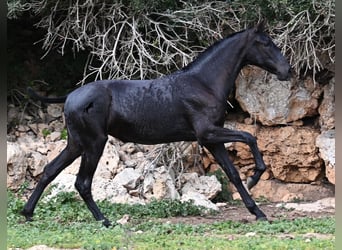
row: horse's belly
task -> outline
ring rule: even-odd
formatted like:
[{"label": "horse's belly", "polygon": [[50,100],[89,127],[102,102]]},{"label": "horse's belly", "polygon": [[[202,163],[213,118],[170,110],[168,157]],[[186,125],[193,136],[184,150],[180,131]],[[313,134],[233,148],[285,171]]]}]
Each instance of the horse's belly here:
[{"label": "horse's belly", "polygon": [[192,130],[188,125],[181,121],[174,120],[170,120],[167,122],[158,120],[158,117],[154,121],[150,121],[130,122],[121,121],[116,123],[114,127],[110,132],[110,134],[119,139],[125,142],[134,142],[144,144],[155,144],[172,142],[179,141],[192,141],[196,140],[195,134]]}]

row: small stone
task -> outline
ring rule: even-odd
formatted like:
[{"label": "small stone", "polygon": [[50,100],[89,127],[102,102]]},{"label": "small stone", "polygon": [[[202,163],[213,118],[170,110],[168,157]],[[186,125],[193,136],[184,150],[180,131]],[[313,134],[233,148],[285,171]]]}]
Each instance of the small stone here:
[{"label": "small stone", "polygon": [[129,168],[133,168],[137,166],[137,161],[135,160],[129,159],[124,162],[125,166]]},{"label": "small stone", "polygon": [[48,105],[47,109],[47,113],[54,118],[57,118],[62,116],[62,114],[63,110],[62,105],[58,104],[51,104],[49,105]]},{"label": "small stone", "polygon": [[256,236],[256,232],[249,232],[244,235],[247,237],[252,237]]},{"label": "small stone", "polygon": [[54,142],[58,140],[58,138],[59,140],[61,136],[61,132],[55,131],[53,132],[49,135],[51,141]]},{"label": "small stone", "polygon": [[250,117],[244,119],[244,123],[248,125],[252,125],[254,122],[254,120]]},{"label": "small stone", "polygon": [[118,224],[124,225],[128,223],[130,219],[130,215],[126,214],[122,216],[122,218],[116,221]]}]

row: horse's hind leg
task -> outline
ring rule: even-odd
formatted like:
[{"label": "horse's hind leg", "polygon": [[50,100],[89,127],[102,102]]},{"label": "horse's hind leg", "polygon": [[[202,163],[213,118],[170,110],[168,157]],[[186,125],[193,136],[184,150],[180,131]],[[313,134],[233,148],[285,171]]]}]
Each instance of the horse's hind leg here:
[{"label": "horse's hind leg", "polygon": [[200,139],[203,143],[217,143],[236,142],[240,142],[245,143],[249,146],[254,157],[255,163],[255,168],[254,175],[247,178],[247,188],[250,189],[257,184],[260,179],[261,175],[265,172],[266,166],[263,160],[262,155],[258,148],[256,138],[247,132],[230,130],[225,128],[218,127],[214,127],[203,132],[202,138],[201,136]]},{"label": "horse's hind leg", "polygon": [[32,220],[33,213],[36,205],[42,194],[47,185],[64,169],[73,162],[76,158],[80,156],[81,152],[76,146],[72,144],[70,139],[66,147],[56,158],[46,165],[44,169],[43,174],[36,187],[21,212],[21,214],[25,216],[27,221]]},{"label": "horse's hind leg", "polygon": [[107,140],[107,136],[98,136],[97,138],[90,142],[82,155],[81,164],[79,172],[76,179],[75,186],[84,201],[96,220],[103,221],[103,224],[108,227],[111,223],[104,216],[96,204],[92,196],[91,189],[92,182],[95,171],[100,158],[103,152],[104,147]]}]

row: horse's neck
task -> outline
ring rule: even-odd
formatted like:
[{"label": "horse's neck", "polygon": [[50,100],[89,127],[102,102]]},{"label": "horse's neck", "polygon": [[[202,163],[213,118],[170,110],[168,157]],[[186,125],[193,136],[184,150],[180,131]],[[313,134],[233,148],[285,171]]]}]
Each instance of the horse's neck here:
[{"label": "horse's neck", "polygon": [[224,40],[210,53],[206,56],[202,58],[197,63],[194,72],[202,79],[202,83],[206,84],[216,92],[227,97],[231,89],[234,85],[237,77],[241,69],[244,65],[243,59],[244,59],[246,49],[248,46],[247,37],[244,37],[249,34],[240,33],[230,38]]}]

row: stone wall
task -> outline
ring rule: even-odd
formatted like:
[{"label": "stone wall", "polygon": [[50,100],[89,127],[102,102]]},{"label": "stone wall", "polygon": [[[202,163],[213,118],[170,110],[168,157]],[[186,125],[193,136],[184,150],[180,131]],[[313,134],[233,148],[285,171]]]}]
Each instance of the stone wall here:
[{"label": "stone wall", "polygon": [[[242,109],[246,112],[247,116],[242,122],[232,124],[232,128],[248,131],[257,137],[259,147],[264,156],[265,163],[268,167],[268,176],[285,182],[308,183],[319,180],[326,177],[331,184],[335,184],[334,172],[335,168],[335,102],[334,93],[335,77],[324,83],[315,82],[310,78],[300,79],[296,78],[286,82],[279,82],[274,75],[266,74],[256,67],[249,67],[243,70],[244,77],[240,77],[237,82],[236,97]],[[253,163],[246,146],[235,143],[230,149],[238,152],[234,158],[235,164],[243,167]]]}]

